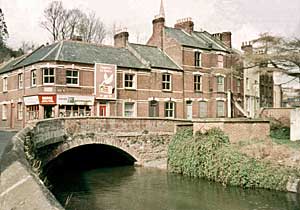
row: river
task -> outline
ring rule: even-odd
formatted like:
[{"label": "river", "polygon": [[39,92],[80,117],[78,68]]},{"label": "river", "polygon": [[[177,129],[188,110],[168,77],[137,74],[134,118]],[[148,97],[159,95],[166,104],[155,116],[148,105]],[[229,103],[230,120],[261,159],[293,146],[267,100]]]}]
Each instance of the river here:
[{"label": "river", "polygon": [[139,167],[126,166],[122,167],[102,168],[84,171],[69,171],[61,172],[50,178],[53,186],[52,191],[59,201],[64,205],[66,204],[66,209],[75,210],[300,210],[300,198],[296,194],[264,190],[243,189],[236,187],[225,187],[217,183],[210,182],[206,180],[185,177],[177,174],[173,174],[157,169],[150,169]]}]

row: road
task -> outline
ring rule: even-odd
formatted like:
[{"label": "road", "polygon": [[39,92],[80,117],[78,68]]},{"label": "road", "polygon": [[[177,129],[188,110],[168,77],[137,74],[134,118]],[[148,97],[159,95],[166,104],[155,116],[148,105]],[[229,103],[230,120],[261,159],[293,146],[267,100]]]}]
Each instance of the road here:
[{"label": "road", "polygon": [[17,132],[12,132],[0,131],[0,157],[1,157],[5,147],[9,141],[16,133]]}]

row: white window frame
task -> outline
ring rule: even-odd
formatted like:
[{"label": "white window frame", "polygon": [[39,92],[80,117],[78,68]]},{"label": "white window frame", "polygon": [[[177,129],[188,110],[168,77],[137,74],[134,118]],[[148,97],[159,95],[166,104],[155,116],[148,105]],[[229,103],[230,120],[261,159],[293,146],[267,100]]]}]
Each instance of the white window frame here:
[{"label": "white window frame", "polygon": [[8,77],[3,77],[3,92],[7,92],[8,90]]},{"label": "white window frame", "polygon": [[250,83],[249,78],[246,78],[246,86],[247,90],[250,90]]},{"label": "white window frame", "polygon": [[[200,74],[194,74],[194,91],[197,92],[201,92],[202,90],[202,82],[203,76]],[[200,77],[200,81],[196,81],[196,77],[198,80],[198,77]],[[200,87],[198,90],[198,86],[200,83]]]},{"label": "white window frame", "polygon": [[[216,116],[222,118],[220,117],[225,117],[225,101],[221,100],[217,100],[216,103]],[[222,115],[219,115],[219,106],[218,106],[221,102],[223,106]]]},{"label": "white window frame", "polygon": [[2,104],[2,120],[7,120],[7,110],[8,112],[7,108],[8,110],[8,105],[6,104]]},{"label": "white window frame", "polygon": [[[162,76],[162,90],[165,91],[172,91],[172,75],[169,73],[163,73]],[[169,80],[164,80],[164,76],[169,76]],[[167,85],[169,85],[169,88],[166,88]]]},{"label": "white window frame", "polygon": [[[124,89],[136,89],[137,87],[137,74],[132,72],[124,72],[123,77],[123,85]],[[127,82],[126,78],[126,75],[130,75],[133,76],[132,81],[131,79],[132,85],[132,87],[126,86],[126,80]]]},{"label": "white window frame", "polygon": [[217,54],[217,67],[220,68],[224,68],[224,56],[221,54]]},{"label": "white window frame", "polygon": [[197,67],[201,67],[202,65],[202,53],[199,51],[195,51],[194,58],[195,56],[195,66]]},{"label": "white window frame", "polygon": [[17,102],[17,116],[18,120],[23,120],[23,103],[19,102],[18,104]]},{"label": "white window frame", "polygon": [[[219,75],[216,77],[217,83],[217,92],[224,92],[225,90],[225,77],[221,75]],[[220,83],[219,79],[222,79],[222,83]]]},{"label": "white window frame", "polygon": [[19,73],[18,76],[18,89],[23,89],[24,81],[24,74],[23,73]]},{"label": "white window frame", "polygon": [[[66,69],[66,85],[69,86],[78,86],[79,84],[79,71],[75,69]],[[69,79],[71,79],[72,82],[74,79],[77,79],[77,83],[68,83],[67,81]],[[68,71],[71,72],[71,76],[68,76],[67,73]],[[77,72],[77,76],[73,76],[75,75],[72,73]]]},{"label": "white window frame", "polygon": [[[208,102],[206,101],[199,101],[199,117],[202,118],[207,118],[208,116]],[[205,103],[206,107],[205,113],[205,117],[204,115],[203,117],[201,113],[203,113],[202,110],[203,110],[201,106],[201,104],[202,104]]]},{"label": "white window frame", "polygon": [[[136,102],[134,101],[125,101],[123,104],[123,117],[136,117]],[[133,104],[132,110],[126,110],[126,104]],[[130,116],[125,113],[128,112],[132,112],[132,115]]]},{"label": "white window frame", "polygon": [[37,72],[35,68],[33,71],[32,69],[30,75],[31,73],[31,87],[36,87],[37,83]]},{"label": "white window frame", "polygon": [[[174,101],[165,101],[164,104],[164,117],[169,118],[175,118],[176,104]],[[172,107],[170,106],[172,103]]]},{"label": "white window frame", "polygon": [[[51,67],[52,68],[44,67],[46,68],[42,68],[43,78],[43,84],[46,85],[54,85],[55,83],[55,79],[56,69]],[[49,79],[53,77],[53,83],[51,82],[47,82],[46,84],[45,79],[47,76]],[[50,69],[53,69],[53,75],[49,74],[50,73]],[[48,74],[46,76],[45,74],[45,70],[49,70]]]}]

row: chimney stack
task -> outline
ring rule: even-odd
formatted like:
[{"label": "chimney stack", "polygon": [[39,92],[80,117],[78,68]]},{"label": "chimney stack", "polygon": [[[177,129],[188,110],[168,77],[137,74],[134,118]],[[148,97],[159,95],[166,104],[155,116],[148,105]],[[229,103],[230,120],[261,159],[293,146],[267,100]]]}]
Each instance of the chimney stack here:
[{"label": "chimney stack", "polygon": [[177,29],[181,29],[190,34],[194,31],[194,24],[191,18],[189,17],[190,18],[186,18],[178,20],[177,19],[177,23],[173,26]]},{"label": "chimney stack", "polygon": [[118,48],[122,48],[126,47],[126,46],[128,42],[129,32],[128,34],[127,29],[120,29],[122,30],[118,30],[116,34],[114,36],[114,46]]},{"label": "chimney stack", "polygon": [[219,40],[223,42],[227,47],[232,48],[232,43],[231,34],[232,36],[231,32],[223,32],[221,33],[217,33],[213,34],[213,38],[214,37]]},{"label": "chimney stack", "polygon": [[241,49],[247,54],[252,54],[253,52],[253,47],[251,42],[242,42],[242,44]]}]

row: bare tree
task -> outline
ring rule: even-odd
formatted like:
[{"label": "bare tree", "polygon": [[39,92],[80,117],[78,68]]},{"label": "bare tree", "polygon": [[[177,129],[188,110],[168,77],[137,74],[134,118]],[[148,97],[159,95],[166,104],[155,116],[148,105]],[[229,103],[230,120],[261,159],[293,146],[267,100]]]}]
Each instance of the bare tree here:
[{"label": "bare tree", "polygon": [[24,41],[22,41],[21,46],[19,49],[20,52],[22,52],[22,54],[25,54],[30,52],[31,51],[35,50],[37,47],[37,46],[34,42],[30,41],[32,42]]},{"label": "bare tree", "polygon": [[75,37],[73,36],[78,34],[78,30],[80,23],[82,20],[84,16],[84,14],[81,10],[77,9],[73,9],[69,11],[68,24],[68,26],[69,38],[73,39],[71,38]]}]

